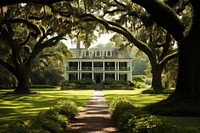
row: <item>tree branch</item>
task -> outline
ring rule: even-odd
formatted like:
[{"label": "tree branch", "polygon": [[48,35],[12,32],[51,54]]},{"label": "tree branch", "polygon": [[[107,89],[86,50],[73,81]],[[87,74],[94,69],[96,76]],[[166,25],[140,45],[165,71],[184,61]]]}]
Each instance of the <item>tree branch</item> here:
[{"label": "tree branch", "polygon": [[8,41],[8,45],[9,45],[12,51],[11,59],[13,64],[18,65],[18,61],[20,61],[19,53],[16,51],[18,51],[17,46],[14,42],[13,37],[12,39],[12,35],[10,35],[9,31],[7,31],[5,27],[1,24],[0,25],[0,31],[5,39]]},{"label": "tree branch", "polygon": [[19,46],[23,46],[28,42],[30,38],[30,34],[29,34],[26,39],[27,40],[23,40],[25,41],[19,43]]},{"label": "tree branch", "polygon": [[84,14],[86,15],[82,16],[84,20],[85,19],[87,20],[89,17],[89,20],[93,19],[93,21],[96,21],[105,26],[106,29],[109,30],[122,34],[125,37],[132,43],[137,47],[140,49],[146,54],[151,57],[153,56],[151,55],[153,55],[151,50],[146,43],[143,42],[136,39],[131,32],[130,30],[129,32],[129,30],[114,22],[108,21],[105,20],[105,19],[89,14]]},{"label": "tree branch", "polygon": [[3,23],[22,23],[28,26],[28,28],[34,29],[33,30],[37,33],[32,33],[34,37],[39,36],[37,35],[41,34],[40,28],[36,25],[26,19],[22,19],[16,18],[18,19],[12,19],[4,20]]},{"label": "tree branch", "polygon": [[27,65],[31,65],[32,60],[34,60],[36,56],[37,56],[39,52],[41,52],[44,48],[53,46],[57,44],[66,33],[63,32],[61,33],[57,36],[55,37],[51,37],[53,38],[49,39],[46,41],[42,43],[42,42],[39,44],[35,45],[35,46],[32,50],[32,52],[26,62]]},{"label": "tree branch", "polygon": [[170,60],[178,56],[178,51],[174,52],[173,53],[166,56],[164,56],[166,57],[162,59],[162,62],[161,60],[159,64],[161,65],[166,63]]},{"label": "tree branch", "polygon": [[16,73],[15,68],[6,62],[1,59],[0,60],[0,65],[1,65],[13,74],[16,75]]},{"label": "tree branch", "polygon": [[122,3],[117,0],[114,0],[116,3],[122,7],[126,8],[126,5]]},{"label": "tree branch", "polygon": [[166,29],[177,41],[181,41],[182,40],[184,36],[183,37],[183,33],[185,29],[185,28],[183,24],[180,20],[177,15],[168,5],[157,0],[133,0],[131,1],[137,4],[138,4],[146,9],[146,10],[152,17],[156,23]]},{"label": "tree branch", "polygon": [[57,2],[66,1],[74,1],[72,0],[0,0],[0,6],[4,6],[9,5],[23,3],[27,3],[31,2],[32,3],[36,3],[45,5],[49,5],[53,4]]}]

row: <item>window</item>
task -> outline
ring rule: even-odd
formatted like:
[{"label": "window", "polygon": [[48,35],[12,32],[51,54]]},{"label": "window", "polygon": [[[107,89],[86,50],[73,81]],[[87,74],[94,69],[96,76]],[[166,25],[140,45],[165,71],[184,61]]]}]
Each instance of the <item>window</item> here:
[{"label": "window", "polygon": [[100,57],[101,55],[101,51],[96,51],[95,54],[96,57]]},{"label": "window", "polygon": [[90,52],[89,51],[85,51],[85,56],[88,57],[90,56]]},{"label": "window", "polygon": [[112,55],[112,51],[107,51],[106,54],[107,57],[111,57]]}]

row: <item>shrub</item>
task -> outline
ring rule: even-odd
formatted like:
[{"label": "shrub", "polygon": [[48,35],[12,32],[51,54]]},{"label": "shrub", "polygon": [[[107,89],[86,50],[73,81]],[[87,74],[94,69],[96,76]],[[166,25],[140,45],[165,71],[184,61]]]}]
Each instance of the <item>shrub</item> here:
[{"label": "shrub", "polygon": [[77,82],[80,84],[84,85],[93,84],[93,80],[89,78],[85,78],[81,79]]},{"label": "shrub", "polygon": [[199,130],[196,128],[185,128],[178,126],[176,126],[170,123],[165,120],[158,117],[154,115],[151,115],[144,111],[139,108],[134,107],[130,102],[122,98],[118,98],[120,97],[113,99],[110,105],[109,111],[111,114],[112,119],[116,121],[117,126],[118,124],[119,129],[123,131],[123,132],[132,133],[177,133],[199,133]]},{"label": "shrub", "polygon": [[49,131],[50,132],[56,133],[60,133],[64,132],[65,127],[67,126],[68,122],[67,118],[65,116],[61,115],[57,112],[53,110],[49,109],[50,110],[43,111],[38,114],[31,122],[31,125],[36,128]]},{"label": "shrub", "polygon": [[176,126],[162,119],[157,117],[157,116],[152,115],[148,115],[143,117],[142,117],[138,119],[135,119],[135,128],[134,126],[132,132],[143,133],[162,133],[160,132],[165,133],[196,133],[200,132],[195,129],[185,128],[178,126]]},{"label": "shrub", "polygon": [[132,78],[133,81],[136,82],[145,82],[146,76],[144,75],[134,75]]},{"label": "shrub", "polygon": [[22,121],[15,121],[11,123],[7,126],[0,129],[0,133],[64,133],[65,131],[65,129],[68,124],[68,117],[70,118],[74,118],[78,113],[78,108],[74,102],[64,99],[59,101],[58,101],[56,105],[52,108],[48,110],[42,111],[35,116],[32,120],[26,122]]},{"label": "shrub", "polygon": [[63,100],[59,100],[56,105],[53,106],[52,109],[53,110],[57,111],[58,113],[64,115],[68,118],[71,119],[75,118],[75,117],[79,112],[78,108],[76,104],[75,102],[74,104],[74,102],[67,99],[61,99]]},{"label": "shrub", "polygon": [[136,88],[145,88],[146,86],[145,82],[146,80],[146,76],[142,75],[134,75],[132,78],[132,82],[133,82]]},{"label": "shrub", "polygon": [[110,105],[109,111],[111,115],[112,119],[117,121],[120,116],[123,112],[128,110],[135,109],[135,108],[132,104],[132,103],[127,100],[126,100],[122,98],[116,98],[114,99],[113,99]]},{"label": "shrub", "polygon": [[7,133],[28,133],[29,131],[29,127],[24,121],[20,120],[12,122],[8,125]]},{"label": "shrub", "polygon": [[167,130],[164,128],[169,128],[168,125],[169,124],[164,124],[164,122],[160,119],[155,116],[151,115],[143,117],[142,117],[138,119],[134,119],[135,121],[135,127],[133,127],[133,132],[145,133],[154,132],[156,131],[157,128],[157,131],[163,132],[163,130]]},{"label": "shrub", "polygon": [[112,78],[106,78],[104,82],[104,85],[110,85],[114,82],[116,81]]},{"label": "shrub", "polygon": [[174,90],[170,89],[165,89],[160,91],[156,91],[152,89],[147,89],[143,91],[142,90],[142,94],[169,94],[173,93]]},{"label": "shrub", "polygon": [[123,131],[127,130],[125,125],[126,125],[128,121],[133,115],[132,110],[129,110],[125,111],[120,115],[118,119],[117,124],[120,130],[124,130]]},{"label": "shrub", "polygon": [[104,85],[108,85],[119,86],[123,86],[128,85],[128,82],[126,81],[120,80],[116,80],[112,78],[108,78],[104,81]]}]

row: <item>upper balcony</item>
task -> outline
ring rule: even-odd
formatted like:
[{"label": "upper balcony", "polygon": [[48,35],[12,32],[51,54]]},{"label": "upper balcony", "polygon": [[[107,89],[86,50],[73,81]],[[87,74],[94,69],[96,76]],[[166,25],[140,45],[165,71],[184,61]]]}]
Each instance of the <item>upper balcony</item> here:
[{"label": "upper balcony", "polygon": [[77,71],[78,69],[78,67],[66,67],[66,70],[69,71]]},{"label": "upper balcony", "polygon": [[90,66],[86,67],[82,67],[81,70],[84,71],[92,71],[92,67],[88,67]]},{"label": "upper balcony", "polygon": [[119,70],[122,71],[129,71],[130,69],[130,67],[119,67]]},{"label": "upper balcony", "polygon": [[115,71],[115,67],[105,67],[105,71]]}]

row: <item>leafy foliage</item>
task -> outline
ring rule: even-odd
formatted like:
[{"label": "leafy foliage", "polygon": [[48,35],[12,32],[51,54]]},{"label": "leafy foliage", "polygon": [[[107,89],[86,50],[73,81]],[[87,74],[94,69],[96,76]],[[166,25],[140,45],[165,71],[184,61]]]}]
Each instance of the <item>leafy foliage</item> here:
[{"label": "leafy foliage", "polygon": [[64,99],[59,101],[58,102],[56,105],[49,109],[44,111],[42,111],[35,116],[34,115],[33,119],[26,121],[16,121],[12,122],[6,127],[0,130],[0,133],[43,133],[64,133],[67,125],[69,124],[69,120],[75,117],[78,113],[78,109],[75,103],[69,100]]},{"label": "leafy foliage", "polygon": [[121,131],[129,133],[161,133],[159,132],[168,133],[197,133],[199,132],[198,129],[186,128],[178,126],[176,126],[161,118],[157,116],[148,114],[149,113],[142,110],[139,108],[134,107],[130,102],[124,99],[120,98],[114,98],[112,102],[111,103],[109,110],[113,119],[117,122],[116,123]]},{"label": "leafy foliage", "polygon": [[54,132],[57,133],[62,132],[60,133],[64,132],[64,130],[66,126],[68,123],[68,121],[66,117],[62,115],[61,115],[57,112],[54,110],[49,109],[49,110],[44,111],[39,113],[33,120],[32,122],[32,126],[37,128],[46,130],[50,132]]},{"label": "leafy foliage", "polygon": [[56,86],[64,79],[63,75],[63,71],[62,70],[50,67],[45,67],[44,69],[40,70],[41,69],[34,70],[31,74],[31,84],[42,85],[54,85]]},{"label": "leafy foliage", "polygon": [[148,80],[145,75],[134,75],[132,78],[132,82],[133,82],[136,88],[145,88],[146,87],[146,83],[148,83]]},{"label": "leafy foliage", "polygon": [[76,103],[75,103],[72,101],[65,99],[61,99],[63,100],[59,100],[56,105],[52,107],[52,111],[53,110],[57,112],[58,112],[58,113],[63,115],[70,119],[76,118],[75,117],[78,113],[79,111],[77,106]]},{"label": "leafy foliage", "polygon": [[121,114],[125,111],[129,110],[130,108],[130,110],[134,108],[136,108],[131,104],[132,103],[124,99],[120,98],[115,98],[111,103],[109,109],[109,111],[113,120],[117,121],[120,115]]}]

